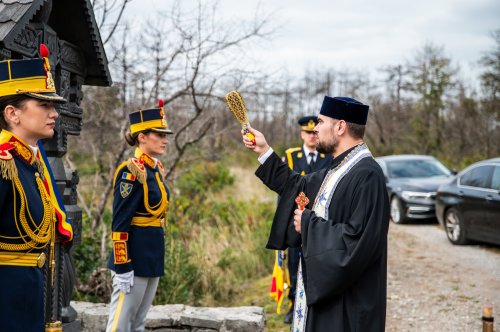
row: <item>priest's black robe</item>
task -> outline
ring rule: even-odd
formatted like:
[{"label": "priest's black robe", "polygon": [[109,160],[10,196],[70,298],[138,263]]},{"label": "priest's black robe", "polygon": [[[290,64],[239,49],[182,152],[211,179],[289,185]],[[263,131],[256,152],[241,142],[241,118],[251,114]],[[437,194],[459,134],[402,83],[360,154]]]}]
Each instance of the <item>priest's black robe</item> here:
[{"label": "priest's black robe", "polygon": [[[274,153],[257,169],[256,174],[267,186],[281,196],[274,218],[269,239],[266,247],[270,249],[283,249],[302,245],[302,264],[304,284],[308,308],[306,332],[368,331],[381,332],[385,330],[387,268],[387,236],[389,221],[389,202],[383,173],[376,161],[372,157],[363,158],[340,180],[330,202],[328,220],[318,217],[311,209],[315,198],[328,171],[338,165],[352,149],[332,160],[331,167],[303,176],[293,171]],[[296,232],[293,225],[293,213],[296,208],[295,198],[302,190],[311,201],[301,216],[301,234]]]}]

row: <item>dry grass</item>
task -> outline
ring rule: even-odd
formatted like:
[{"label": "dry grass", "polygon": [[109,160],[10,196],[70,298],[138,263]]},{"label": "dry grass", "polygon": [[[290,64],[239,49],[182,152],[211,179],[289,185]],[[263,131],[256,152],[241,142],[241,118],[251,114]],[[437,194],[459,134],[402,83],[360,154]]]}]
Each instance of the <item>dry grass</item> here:
[{"label": "dry grass", "polygon": [[235,177],[235,184],[225,192],[225,194],[238,200],[251,200],[264,201],[264,202],[276,200],[276,194],[267,188],[254,174],[255,169],[246,167],[232,166],[230,168],[231,175]]},{"label": "dry grass", "polygon": [[255,280],[242,288],[240,297],[239,297],[229,305],[236,306],[258,306],[264,308],[266,316],[266,331],[273,332],[290,332],[290,325],[283,323],[284,316],[288,310],[289,303],[287,299],[284,300],[281,307],[281,313],[279,316],[276,312],[276,303],[269,295],[269,290],[271,279],[271,274],[265,276]]}]

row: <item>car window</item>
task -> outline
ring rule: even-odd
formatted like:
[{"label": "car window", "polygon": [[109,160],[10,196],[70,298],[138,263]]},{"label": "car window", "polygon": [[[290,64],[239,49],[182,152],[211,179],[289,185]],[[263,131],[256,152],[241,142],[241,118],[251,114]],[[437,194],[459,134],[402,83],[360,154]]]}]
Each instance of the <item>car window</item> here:
[{"label": "car window", "polygon": [[500,190],[500,166],[495,166],[493,173],[492,178],[491,188],[496,190]]},{"label": "car window", "polygon": [[448,176],[452,173],[443,165],[439,161],[430,159],[425,160],[413,159],[412,160],[408,159],[409,160],[389,161],[387,162],[388,176],[391,178],[421,178],[437,176]]},{"label": "car window", "polygon": [[480,166],[472,168],[471,170],[467,171],[460,177],[459,181],[460,185],[467,186],[483,188],[490,188],[489,183],[490,185],[490,180],[492,172],[494,167],[490,165],[483,165],[485,166]]}]

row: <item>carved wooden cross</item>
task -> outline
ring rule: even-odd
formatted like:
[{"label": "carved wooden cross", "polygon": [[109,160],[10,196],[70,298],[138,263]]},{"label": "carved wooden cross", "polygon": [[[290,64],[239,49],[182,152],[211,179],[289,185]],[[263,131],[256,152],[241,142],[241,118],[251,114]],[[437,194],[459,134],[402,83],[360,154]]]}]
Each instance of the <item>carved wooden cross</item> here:
[{"label": "carved wooden cross", "polygon": [[296,204],[297,204],[299,209],[302,210],[304,210],[305,206],[309,203],[309,199],[308,198],[304,193],[305,192],[300,192],[300,193],[295,199]]}]

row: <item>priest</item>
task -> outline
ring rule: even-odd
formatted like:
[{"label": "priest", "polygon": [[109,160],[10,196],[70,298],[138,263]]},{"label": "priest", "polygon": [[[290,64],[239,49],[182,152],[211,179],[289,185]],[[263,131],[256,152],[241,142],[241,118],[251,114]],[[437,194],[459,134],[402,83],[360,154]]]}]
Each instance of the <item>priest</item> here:
[{"label": "priest", "polygon": [[[279,157],[267,143],[263,134],[252,128],[248,129],[256,136],[254,143],[243,134],[243,141],[246,147],[259,154],[260,166],[255,173],[265,185],[280,195],[281,199],[278,204],[266,248],[282,251],[289,247],[302,247],[302,255],[299,269],[292,332],[366,331],[383,332],[385,328],[387,271],[387,236],[389,221],[389,205],[384,174],[363,141],[369,106],[351,98],[325,96],[315,129],[318,140],[318,148],[334,157],[328,168],[303,176],[290,169]],[[296,198],[301,192],[310,199],[306,207],[297,206]]]}]

